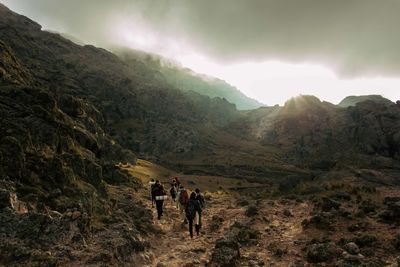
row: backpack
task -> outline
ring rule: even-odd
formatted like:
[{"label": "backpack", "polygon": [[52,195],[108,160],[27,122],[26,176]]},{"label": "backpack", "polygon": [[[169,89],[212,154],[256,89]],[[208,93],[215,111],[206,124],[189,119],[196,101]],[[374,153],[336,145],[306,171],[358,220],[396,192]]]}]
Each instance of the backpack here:
[{"label": "backpack", "polygon": [[179,203],[183,205],[187,205],[189,201],[189,196],[186,190],[184,190],[180,192]]},{"label": "backpack", "polygon": [[201,208],[204,208],[205,204],[205,201],[202,195],[200,194],[196,196],[196,200],[198,200]]},{"label": "backpack", "polygon": [[172,197],[176,196],[176,188],[173,186],[172,186],[169,191],[171,196],[174,196]]},{"label": "backpack", "polygon": [[165,191],[162,185],[157,186],[154,190],[155,192],[155,196],[161,196],[166,195],[165,192]]},{"label": "backpack", "polygon": [[196,205],[195,201],[189,201],[188,205],[187,206],[185,211],[186,213],[186,217],[189,219],[193,219],[195,217],[196,211]]}]

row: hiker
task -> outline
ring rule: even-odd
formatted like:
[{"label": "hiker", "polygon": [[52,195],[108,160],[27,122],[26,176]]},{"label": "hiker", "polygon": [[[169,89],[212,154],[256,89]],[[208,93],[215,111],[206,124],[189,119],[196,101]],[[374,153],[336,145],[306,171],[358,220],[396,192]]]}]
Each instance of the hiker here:
[{"label": "hiker", "polygon": [[166,194],[163,185],[157,180],[156,182],[153,190],[155,198],[158,220],[160,220],[162,215],[163,215],[163,205],[165,198],[166,200]]},{"label": "hiker", "polygon": [[200,204],[202,209],[204,209],[205,203],[205,201],[203,195],[201,195],[200,190],[201,189],[197,188],[195,190],[196,195],[196,199],[198,200]]},{"label": "hiker", "polygon": [[[180,188],[178,194],[177,203],[177,207],[179,210],[180,214],[184,213],[184,212],[189,201],[189,197],[187,192],[183,185],[180,185]],[[187,220],[185,215],[184,220],[184,222],[187,223]]]},{"label": "hiker", "polygon": [[155,179],[154,181],[153,177],[149,183],[150,187],[150,196],[152,204],[152,207],[154,207],[154,203],[155,199],[153,191],[155,184]]},{"label": "hiker", "polygon": [[175,180],[175,181],[177,188],[180,188],[181,183],[178,177],[174,177],[173,180]]},{"label": "hiker", "polygon": [[192,192],[190,196],[190,197],[189,201],[185,210],[186,217],[189,223],[189,229],[190,237],[193,238],[193,221],[195,224],[195,228],[197,236],[199,236],[200,230],[199,217],[202,211],[200,204],[200,203],[196,198],[196,193]]},{"label": "hiker", "polygon": [[[196,199],[199,203],[202,210],[205,208],[205,201],[203,195],[201,195],[199,187],[195,189]],[[201,214],[201,212],[197,214],[196,213],[197,224],[199,228],[200,231],[202,223],[201,219],[202,212]]]},{"label": "hiker", "polygon": [[176,197],[177,193],[176,183],[171,183],[171,186],[169,191],[171,196],[172,201],[174,202],[176,201]]}]

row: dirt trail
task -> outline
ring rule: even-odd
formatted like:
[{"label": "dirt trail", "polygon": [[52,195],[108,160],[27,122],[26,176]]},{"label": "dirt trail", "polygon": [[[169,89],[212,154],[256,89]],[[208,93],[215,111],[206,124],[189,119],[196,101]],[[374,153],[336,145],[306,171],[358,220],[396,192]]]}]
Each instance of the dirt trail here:
[{"label": "dirt trail", "polygon": [[[156,220],[156,211],[153,207],[155,222],[163,231],[161,238],[154,238],[150,240],[154,257],[153,263],[146,266],[157,266],[160,262],[166,266],[182,266],[189,264],[204,266],[211,256],[216,240],[224,235],[235,221],[251,221],[252,227],[260,232],[260,237],[255,245],[241,247],[241,266],[256,266],[262,262],[267,266],[289,266],[289,264],[301,259],[302,230],[301,225],[302,220],[308,216],[309,208],[307,204],[290,201],[263,201],[259,202],[260,212],[257,217],[249,218],[244,215],[246,207],[238,207],[236,198],[232,194],[220,193],[214,193],[208,202],[203,214],[203,228],[199,237],[190,238],[187,225],[183,223],[183,213],[181,216],[171,200],[167,200],[165,204],[165,213],[161,220]],[[225,219],[219,230],[212,232],[210,227],[213,215],[219,215]],[[276,255],[276,247],[285,251],[286,255],[282,258]],[[151,204],[147,201],[150,209]]]},{"label": "dirt trail", "polygon": [[[190,238],[187,225],[183,223],[184,215],[179,213],[177,209],[170,199],[166,200],[164,206],[164,215],[161,220],[157,220],[156,209],[151,207],[150,196],[148,185],[150,177],[160,177],[164,185],[168,185],[171,176],[174,175],[172,171],[142,160],[138,165],[129,169],[133,176],[141,178],[147,190],[143,192],[144,203],[153,211],[154,224],[163,231],[160,237],[150,237],[148,241],[151,245],[152,263],[144,266],[191,266],[204,266],[209,260],[214,249],[216,240],[222,237],[228,232],[231,225],[237,221],[249,225],[259,232],[257,240],[250,245],[243,245],[240,249],[241,257],[240,266],[256,266],[264,264],[264,266],[289,266],[297,260],[302,259],[301,251],[307,239],[304,235],[301,224],[302,221],[310,216],[311,205],[307,202],[299,203],[294,200],[280,199],[271,199],[255,200],[251,195],[252,189],[248,193],[235,191],[223,192],[219,191],[221,187],[226,188],[237,187],[240,181],[241,187],[253,187],[258,185],[231,178],[219,177],[180,176],[182,182],[190,187],[198,187],[203,191],[209,191],[206,206],[203,212],[201,233],[199,237]],[[223,222],[217,230],[211,231],[212,218],[215,214],[223,218]],[[258,215],[251,217],[244,216],[249,205],[256,205],[258,210]],[[245,198],[250,204],[240,206],[237,200],[250,192]],[[280,257],[280,251],[285,254]]]},{"label": "dirt trail", "polygon": [[225,213],[227,218],[238,213],[238,209],[233,209],[227,210],[230,204],[229,196],[225,195],[220,195],[217,199],[208,201],[206,207],[203,212],[203,227],[199,236],[195,235],[192,240],[189,235],[188,225],[183,223],[184,217],[179,212],[171,200],[167,200],[164,206],[165,213],[161,220],[157,220],[155,207],[153,210],[155,219],[154,223],[162,229],[163,233],[161,238],[155,238],[150,241],[153,247],[152,251],[155,259],[153,265],[147,266],[155,266],[159,263],[169,266],[181,266],[190,263],[197,265],[204,266],[211,254],[217,239],[223,235],[224,228],[228,227],[231,220],[226,221],[222,226],[220,231],[211,233],[209,228],[211,221],[213,215]]}]

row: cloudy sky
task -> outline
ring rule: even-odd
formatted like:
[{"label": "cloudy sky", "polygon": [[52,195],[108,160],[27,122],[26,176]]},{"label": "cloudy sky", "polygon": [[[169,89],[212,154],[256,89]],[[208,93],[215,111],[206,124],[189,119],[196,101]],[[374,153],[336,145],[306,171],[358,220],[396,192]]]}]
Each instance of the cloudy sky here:
[{"label": "cloudy sky", "polygon": [[322,99],[336,103],[347,95],[381,94],[393,100],[400,99],[400,36],[398,28],[400,24],[400,0],[215,0],[30,0],[0,0],[14,11],[25,15],[42,24],[44,28],[70,34],[85,42],[107,47],[118,44],[160,54],[176,60],[196,71],[219,77],[236,86],[246,94],[270,105],[284,102],[287,98],[301,94],[314,94]]}]

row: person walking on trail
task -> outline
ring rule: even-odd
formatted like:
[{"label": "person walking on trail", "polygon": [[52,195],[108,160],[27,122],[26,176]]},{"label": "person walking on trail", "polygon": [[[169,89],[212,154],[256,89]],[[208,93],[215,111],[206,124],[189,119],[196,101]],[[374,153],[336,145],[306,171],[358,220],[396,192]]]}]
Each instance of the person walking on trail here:
[{"label": "person walking on trail", "polygon": [[201,189],[197,188],[195,190],[196,195],[196,199],[198,200],[200,204],[202,209],[204,209],[205,205],[205,201],[203,195],[201,195],[200,190]]},{"label": "person walking on trail", "polygon": [[152,204],[152,207],[154,207],[155,198],[154,193],[155,180],[154,181],[153,177],[149,183],[150,187],[150,196]]},{"label": "person walking on trail", "polygon": [[155,198],[157,213],[158,220],[160,220],[163,214],[163,207],[164,201],[166,198],[166,193],[162,184],[157,180],[153,189]]},{"label": "person walking on trail", "polygon": [[174,177],[173,180],[175,180],[175,181],[177,188],[180,188],[181,183],[178,177]]},{"label": "person walking on trail", "polygon": [[[205,201],[203,196],[200,192],[200,189],[198,188],[196,188],[195,191],[196,196],[195,197],[196,199],[199,203],[202,210],[205,208]],[[200,231],[202,224],[202,212],[198,212],[196,215],[197,224]]]},{"label": "person walking on trail", "polygon": [[169,190],[171,197],[172,201],[174,202],[176,201],[177,191],[176,184],[172,183],[171,182],[171,186]]},{"label": "person walking on trail", "polygon": [[[184,185],[180,185],[180,188],[178,194],[177,203],[177,207],[179,210],[180,214],[184,213],[187,205],[189,201],[189,196],[187,190],[182,186]],[[184,216],[184,223],[187,223],[187,219],[185,215]]]},{"label": "person walking on trail", "polygon": [[185,210],[186,217],[189,223],[189,229],[190,237],[193,238],[193,223],[195,223],[195,228],[197,236],[199,236],[200,232],[200,227],[198,219],[200,214],[201,214],[202,210],[200,203],[196,198],[196,193],[192,192],[187,206]]}]

